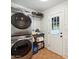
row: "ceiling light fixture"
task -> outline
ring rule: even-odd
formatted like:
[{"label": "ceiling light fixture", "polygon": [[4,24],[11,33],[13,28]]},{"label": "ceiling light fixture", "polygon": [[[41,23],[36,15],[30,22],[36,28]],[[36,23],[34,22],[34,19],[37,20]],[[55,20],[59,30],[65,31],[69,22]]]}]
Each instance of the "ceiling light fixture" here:
[{"label": "ceiling light fixture", "polygon": [[45,2],[49,0],[39,0]]}]

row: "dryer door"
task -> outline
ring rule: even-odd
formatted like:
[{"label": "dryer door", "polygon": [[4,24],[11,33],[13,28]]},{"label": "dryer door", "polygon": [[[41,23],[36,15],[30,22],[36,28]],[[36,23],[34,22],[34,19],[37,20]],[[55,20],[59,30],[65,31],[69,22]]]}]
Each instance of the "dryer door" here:
[{"label": "dryer door", "polygon": [[11,21],[12,25],[19,29],[25,29],[29,27],[30,27],[31,23],[31,21],[30,17],[25,15],[22,13],[15,13],[17,14],[13,14],[11,17]]},{"label": "dryer door", "polygon": [[31,51],[32,47],[32,43],[28,40],[21,40],[17,42],[12,46],[11,51],[11,55],[14,56],[19,57],[17,58],[22,57],[26,55]]}]

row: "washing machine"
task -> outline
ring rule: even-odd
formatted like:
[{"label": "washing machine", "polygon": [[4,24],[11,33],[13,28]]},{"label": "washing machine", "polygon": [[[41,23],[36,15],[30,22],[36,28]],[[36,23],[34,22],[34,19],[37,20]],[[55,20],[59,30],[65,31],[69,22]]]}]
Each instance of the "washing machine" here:
[{"label": "washing machine", "polygon": [[32,25],[32,19],[33,19],[31,15],[30,17],[31,14],[30,13],[20,12],[15,12],[17,13],[12,13],[11,20],[11,35],[13,35],[17,32],[26,32],[31,34],[32,30],[31,23]]},{"label": "washing machine", "polygon": [[30,59],[32,56],[32,43],[33,41],[32,40],[33,38],[31,34],[31,25],[32,21],[31,20],[31,16],[28,16],[30,15],[25,13],[19,12],[15,13],[13,13],[11,17],[11,59]]},{"label": "washing machine", "polygon": [[32,44],[33,40],[32,42],[33,37],[30,35],[20,35],[22,36],[17,36],[11,37],[11,59],[31,59],[32,55],[32,48],[33,42]]}]

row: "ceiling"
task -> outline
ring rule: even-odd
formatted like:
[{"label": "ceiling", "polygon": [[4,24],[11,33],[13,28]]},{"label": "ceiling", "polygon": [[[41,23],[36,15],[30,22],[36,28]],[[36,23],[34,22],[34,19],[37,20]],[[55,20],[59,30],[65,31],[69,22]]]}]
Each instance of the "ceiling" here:
[{"label": "ceiling", "polygon": [[37,10],[38,11],[43,11],[56,5],[65,1],[67,0],[50,0],[42,2],[43,1],[37,0],[11,0],[11,2],[21,5],[28,8]]}]

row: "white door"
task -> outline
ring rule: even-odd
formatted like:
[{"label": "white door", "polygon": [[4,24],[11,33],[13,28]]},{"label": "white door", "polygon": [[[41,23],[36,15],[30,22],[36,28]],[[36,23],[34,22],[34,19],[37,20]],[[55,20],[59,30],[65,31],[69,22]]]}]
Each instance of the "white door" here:
[{"label": "white door", "polygon": [[[68,39],[64,39],[68,36],[65,35],[65,33],[67,29],[66,28],[67,26],[65,24],[65,20],[66,20],[64,16],[64,14],[65,16],[64,11],[62,11],[57,13],[56,13],[52,15],[52,22],[51,20],[52,24],[52,30],[51,34],[53,35],[49,36],[53,39],[50,41],[54,41],[51,43],[51,47],[53,47],[53,51],[62,56],[65,54],[65,45],[68,44],[64,42]],[[66,50],[66,52],[67,52],[67,51]]]}]

